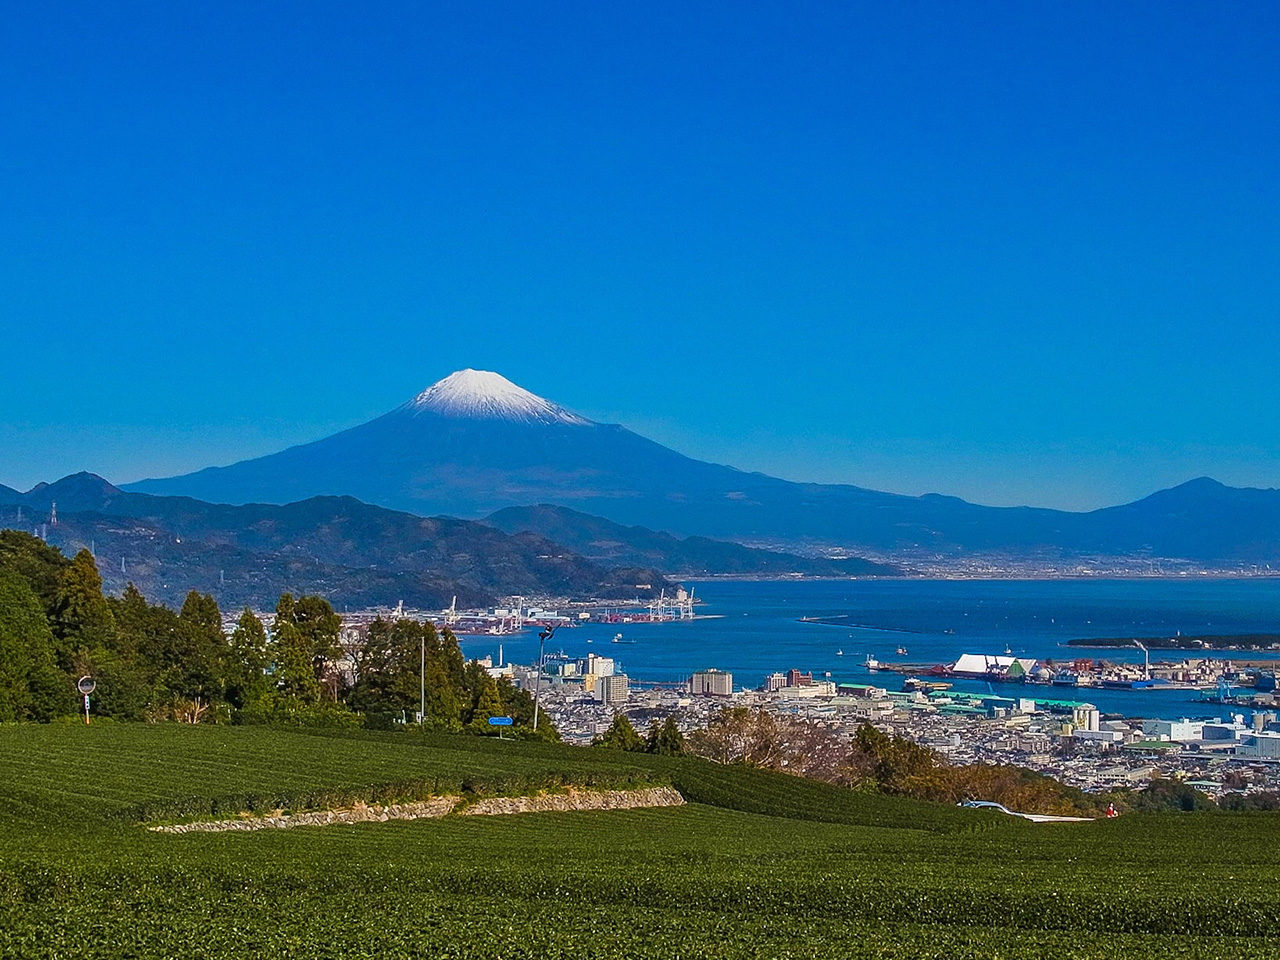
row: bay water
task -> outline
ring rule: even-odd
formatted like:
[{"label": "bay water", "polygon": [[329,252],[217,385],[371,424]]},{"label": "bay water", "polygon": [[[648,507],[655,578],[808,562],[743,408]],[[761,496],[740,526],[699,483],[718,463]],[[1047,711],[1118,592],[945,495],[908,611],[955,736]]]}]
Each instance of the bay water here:
[{"label": "bay water", "polygon": [[[864,664],[868,654],[882,661],[918,664],[953,663],[962,653],[1004,654],[1060,661],[1089,656],[1140,663],[1143,654],[1136,647],[1096,650],[1065,646],[1070,639],[1280,632],[1280,578],[1245,579],[901,580],[710,581],[686,583],[697,591],[699,619],[658,623],[592,624],[557,631],[547,651],[582,657],[591,652],[618,659],[618,669],[637,681],[681,681],[694,671],[711,667],[733,672],[735,687],[759,687],[767,674],[794,668],[840,682],[870,683],[900,690],[903,676],[885,671],[869,672]],[[1223,715],[1223,707],[1198,701],[1197,693],[1154,689],[1142,691],[1032,687],[1033,695],[1088,700],[1107,713],[1168,718]],[[534,663],[538,655],[537,628],[499,638],[461,638],[467,656],[497,655],[500,641],[507,661]],[[961,679],[956,688],[1017,697],[1021,686]],[[1237,659],[1279,659],[1280,653],[1220,652],[1194,654]],[[1152,650],[1152,660],[1176,660],[1188,655],[1180,651]],[[811,622],[837,618],[837,625]]]}]

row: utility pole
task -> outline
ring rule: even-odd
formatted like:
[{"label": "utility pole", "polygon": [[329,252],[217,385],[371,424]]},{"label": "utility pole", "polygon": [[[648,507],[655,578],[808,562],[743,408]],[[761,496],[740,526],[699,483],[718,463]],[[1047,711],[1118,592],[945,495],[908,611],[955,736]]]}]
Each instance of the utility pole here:
[{"label": "utility pole", "polygon": [[539,633],[540,645],[540,651],[538,665],[538,670],[535,681],[535,711],[533,725],[533,730],[537,730],[539,717],[541,677],[544,671],[545,642],[555,634],[556,626],[547,626]]}]

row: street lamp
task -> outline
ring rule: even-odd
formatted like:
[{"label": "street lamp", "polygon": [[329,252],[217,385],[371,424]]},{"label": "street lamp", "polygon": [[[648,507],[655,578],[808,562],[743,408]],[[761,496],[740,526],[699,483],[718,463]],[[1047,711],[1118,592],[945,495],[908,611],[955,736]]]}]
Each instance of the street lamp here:
[{"label": "street lamp", "polygon": [[544,669],[545,642],[555,634],[556,626],[547,626],[539,633],[540,645],[538,671],[535,681],[535,710],[533,724],[533,730],[537,730],[539,715],[539,703],[541,679]]}]

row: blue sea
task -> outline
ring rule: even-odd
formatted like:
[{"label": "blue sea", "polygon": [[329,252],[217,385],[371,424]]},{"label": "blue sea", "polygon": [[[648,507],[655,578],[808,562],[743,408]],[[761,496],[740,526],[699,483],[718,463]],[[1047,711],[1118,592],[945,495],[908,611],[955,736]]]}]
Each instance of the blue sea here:
[{"label": "blue sea", "polygon": [[[550,648],[579,658],[592,651],[618,659],[621,670],[640,682],[685,680],[692,671],[712,667],[733,672],[735,686],[757,687],[768,673],[795,668],[837,680],[901,688],[902,675],[881,671],[871,674],[863,664],[869,654],[882,661],[928,664],[953,662],[961,653],[1004,654],[1059,660],[1088,656],[1141,662],[1142,654],[1135,648],[1098,651],[1064,646],[1072,638],[1251,633],[1280,633],[1280,578],[1226,579],[1187,579],[1014,581],[1006,580],[760,581],[714,581],[695,583],[699,615],[713,618],[650,624],[594,625],[559,630]],[[1168,718],[1221,715],[1222,707],[1197,701],[1194,692],[1075,689],[1036,687],[1040,695],[1089,700],[1107,713]],[[537,629],[501,638],[508,661],[531,663],[537,660]],[[464,638],[462,645],[468,656],[497,655],[498,638]],[[1018,686],[959,680],[957,688],[1017,695]],[[803,622],[802,618],[848,617],[840,626]],[[1176,651],[1152,651],[1153,659],[1180,659]],[[1273,654],[1237,653],[1237,659],[1275,659]],[[620,630],[626,643],[611,642]]]}]

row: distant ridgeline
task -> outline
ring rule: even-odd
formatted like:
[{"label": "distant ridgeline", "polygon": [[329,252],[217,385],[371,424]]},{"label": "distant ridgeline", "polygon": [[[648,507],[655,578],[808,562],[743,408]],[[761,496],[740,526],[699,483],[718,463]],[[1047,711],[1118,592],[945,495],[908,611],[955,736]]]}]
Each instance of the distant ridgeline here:
[{"label": "distant ridgeline", "polygon": [[[376,621],[355,657],[353,672],[338,670],[340,619],[327,601],[317,596],[280,596],[270,634],[258,617],[246,608],[230,635],[223,633],[221,612],[213,597],[191,591],[178,611],[150,603],[131,585],[120,597],[104,596],[95,560],[86,549],[69,559],[31,534],[0,530],[0,721],[52,720],[79,712],[76,678],[90,674],[98,684],[92,698],[93,715],[132,720],[228,721],[313,726],[356,726],[415,717],[420,705],[421,652],[426,652],[426,725],[443,730],[486,730],[491,716],[513,716],[515,735],[531,734],[532,698],[503,678],[495,680],[477,663],[466,664],[453,634],[413,620]],[[554,727],[543,717],[537,734],[554,739]]]},{"label": "distant ridgeline", "polygon": [[403,602],[424,609],[448,607],[454,596],[463,607],[483,606],[509,595],[615,599],[649,595],[674,586],[667,575],[780,575],[863,576],[901,573],[899,568],[855,558],[835,560],[798,556],[702,538],[683,539],[638,527],[626,527],[563,508],[537,507],[495,515],[484,522],[421,516],[369,505],[351,497],[324,496],[286,505],[254,504],[239,506],[124,492],[94,474],[80,473],[22,494],[0,487],[0,526],[36,533],[68,555],[87,548],[95,555],[107,591],[118,594],[131,582],[150,598],[177,606],[191,588],[213,595],[223,606],[269,608],[282,592],[315,593],[341,607],[362,608]]},{"label": "distant ridgeline", "polygon": [[349,497],[318,497],[295,504],[229,506],[185,498],[126,493],[94,474],[80,473],[18,495],[12,491],[0,498],[0,526],[36,533],[69,555],[86,548],[94,554],[108,592],[119,593],[131,582],[149,597],[176,606],[191,588],[213,595],[226,607],[270,608],[282,592],[315,593],[342,607],[361,608],[397,603],[427,609],[447,607],[455,595],[462,606],[484,606],[501,596],[521,594],[612,598],[635,597],[638,584],[649,584],[654,592],[671,585],[659,570],[595,562],[534,534],[509,534],[485,524],[446,517],[426,518],[372,506]]}]

